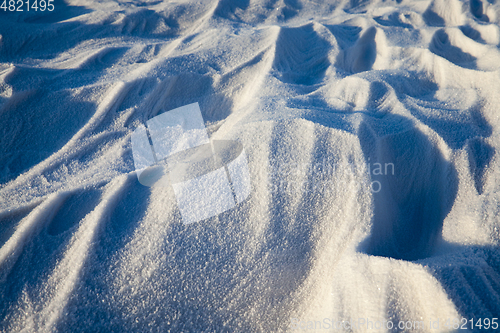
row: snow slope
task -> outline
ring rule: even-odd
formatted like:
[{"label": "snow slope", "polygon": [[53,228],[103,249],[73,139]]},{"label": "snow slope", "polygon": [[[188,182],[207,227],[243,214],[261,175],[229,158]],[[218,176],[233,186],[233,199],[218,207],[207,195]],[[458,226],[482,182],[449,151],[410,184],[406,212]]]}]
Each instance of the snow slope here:
[{"label": "snow slope", "polygon": [[[377,331],[447,332],[446,319],[500,318],[500,161],[495,153],[500,146],[500,5],[494,0],[322,1],[318,0],[94,1],[55,1],[55,12],[0,12],[0,332],[251,332],[328,331],[314,321],[350,321],[362,318],[375,322],[424,322],[423,327]],[[215,217],[184,225],[171,187],[145,187],[137,181],[129,138],[136,128],[158,114],[198,101],[211,139],[239,140],[246,150],[253,189],[247,201]],[[372,332],[367,326],[344,328],[335,331]],[[439,319],[439,330],[429,325]]]}]

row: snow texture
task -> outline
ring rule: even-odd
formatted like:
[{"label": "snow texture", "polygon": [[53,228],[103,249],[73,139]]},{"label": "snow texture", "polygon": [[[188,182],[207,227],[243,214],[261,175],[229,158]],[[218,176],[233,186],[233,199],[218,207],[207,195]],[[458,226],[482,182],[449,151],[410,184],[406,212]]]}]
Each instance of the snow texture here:
[{"label": "snow texture", "polygon": [[[424,322],[424,328],[381,330],[399,332],[448,332],[444,321],[455,318],[475,319],[500,317],[500,160],[495,153],[500,146],[500,2],[493,0],[222,0],[132,1],[54,0],[55,11],[0,12],[0,332],[290,332],[322,319]],[[237,191],[250,196],[225,212],[191,224],[183,224],[175,186],[147,187],[138,182],[132,146],[134,130],[141,146],[147,147],[145,127],[155,116],[198,102],[210,140],[233,140],[242,144],[250,175],[231,175]],[[210,186],[213,179],[203,178],[192,197],[202,197],[196,217],[211,216],[209,197],[224,190]],[[370,332],[366,327],[343,328],[339,332]],[[429,322],[440,319],[440,329],[431,329]],[[142,156],[144,167],[152,163],[151,155]],[[216,206],[230,207],[222,196]],[[251,187],[239,184],[249,179]]]}]

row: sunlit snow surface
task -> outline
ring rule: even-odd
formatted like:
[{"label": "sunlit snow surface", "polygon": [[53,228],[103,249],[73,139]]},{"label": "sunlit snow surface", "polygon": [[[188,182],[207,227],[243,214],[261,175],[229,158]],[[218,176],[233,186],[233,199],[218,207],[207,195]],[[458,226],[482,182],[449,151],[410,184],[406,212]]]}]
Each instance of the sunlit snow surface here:
[{"label": "sunlit snow surface", "polygon": [[[272,0],[166,1],[55,1],[54,12],[0,12],[0,331],[8,332],[261,332],[295,331],[299,323],[329,320],[423,321],[426,327],[405,331],[446,332],[445,320],[457,318],[474,319],[500,317],[500,161],[495,153],[500,146],[500,3],[494,0],[370,1]],[[211,140],[235,140],[244,145],[253,186],[247,200],[220,215],[193,224],[183,224],[172,187],[141,186],[135,172],[130,138],[134,130],[159,114],[198,101]],[[440,329],[432,329],[428,323],[440,319]],[[376,172],[378,164],[392,168]],[[371,331],[364,326],[354,332]]]}]

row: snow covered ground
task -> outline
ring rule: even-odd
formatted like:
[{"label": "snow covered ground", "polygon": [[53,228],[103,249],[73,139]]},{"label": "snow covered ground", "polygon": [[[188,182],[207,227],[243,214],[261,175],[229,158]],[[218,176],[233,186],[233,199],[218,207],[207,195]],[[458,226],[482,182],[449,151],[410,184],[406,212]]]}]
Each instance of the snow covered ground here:
[{"label": "snow covered ground", "polygon": [[[500,4],[495,0],[324,0],[262,0],[140,1],[53,0],[54,10],[21,12],[0,9],[0,332],[451,332],[458,324],[469,331],[494,332],[500,316],[500,161],[496,153],[500,146]],[[198,101],[210,139],[239,141],[245,149],[251,180],[251,195],[238,206],[199,222],[184,224],[172,187],[147,187],[137,181],[130,135],[154,116]]]}]

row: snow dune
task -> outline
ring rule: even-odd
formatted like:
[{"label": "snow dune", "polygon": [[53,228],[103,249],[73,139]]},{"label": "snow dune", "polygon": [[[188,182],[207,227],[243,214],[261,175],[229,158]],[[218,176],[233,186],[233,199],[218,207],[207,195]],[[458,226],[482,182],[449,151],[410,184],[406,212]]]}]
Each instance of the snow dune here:
[{"label": "snow dune", "polygon": [[[500,163],[495,150],[500,147],[500,7],[495,0],[368,1],[246,0],[101,2],[56,0],[54,12],[0,12],[0,330],[6,332],[252,332],[325,331],[324,319],[335,321],[365,320],[394,323],[393,332],[451,332],[454,328],[444,326],[447,320],[493,318],[500,316]],[[248,159],[252,190],[247,200],[215,217],[184,225],[172,187],[147,187],[139,183],[134,167],[131,139],[133,131],[157,115],[191,103],[199,103],[210,139],[240,141]],[[424,322],[422,327],[398,328],[398,323]],[[367,325],[338,331],[369,332]],[[439,329],[429,324],[439,319]]]}]

